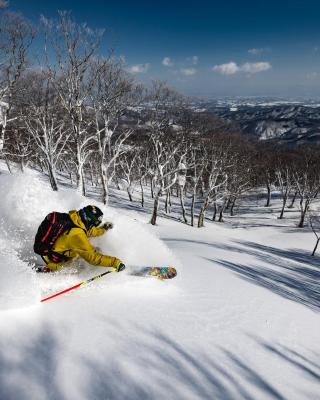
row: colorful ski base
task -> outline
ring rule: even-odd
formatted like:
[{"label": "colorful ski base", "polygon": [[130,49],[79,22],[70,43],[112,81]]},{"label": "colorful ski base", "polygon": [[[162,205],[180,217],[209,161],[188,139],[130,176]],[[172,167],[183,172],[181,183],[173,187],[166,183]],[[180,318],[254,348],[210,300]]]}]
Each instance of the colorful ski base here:
[{"label": "colorful ski base", "polygon": [[170,266],[159,267],[155,267],[149,266],[151,267],[143,267],[138,269],[134,269],[130,274],[136,276],[150,276],[155,277],[162,280],[169,279],[171,279],[177,276],[177,272],[175,268]]}]

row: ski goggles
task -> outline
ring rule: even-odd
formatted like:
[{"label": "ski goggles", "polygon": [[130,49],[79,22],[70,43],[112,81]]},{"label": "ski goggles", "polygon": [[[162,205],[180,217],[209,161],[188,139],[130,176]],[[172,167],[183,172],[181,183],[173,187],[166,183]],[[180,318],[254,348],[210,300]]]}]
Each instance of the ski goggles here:
[{"label": "ski goggles", "polygon": [[99,226],[102,222],[103,216],[102,215],[97,218],[96,219],[94,225],[95,227]]}]

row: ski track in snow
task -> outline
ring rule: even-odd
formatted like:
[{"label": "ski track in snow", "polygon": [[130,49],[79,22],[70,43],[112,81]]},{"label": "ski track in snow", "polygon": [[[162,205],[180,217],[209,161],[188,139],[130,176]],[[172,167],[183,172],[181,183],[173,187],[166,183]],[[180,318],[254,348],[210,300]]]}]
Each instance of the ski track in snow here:
[{"label": "ski track in snow", "polygon": [[271,212],[252,202],[255,212],[228,219],[226,224],[208,222],[205,229],[191,228],[168,218],[160,218],[156,228],[146,224],[150,216],[130,206],[104,208],[105,217],[115,223],[113,231],[93,242],[101,250],[119,257],[129,265],[172,264],[178,268],[178,276],[170,282],[132,276],[128,270],[118,274],[110,274],[92,284],[43,304],[39,303],[40,298],[73,285],[103,271],[76,260],[72,266],[54,274],[35,275],[28,265],[35,261],[32,252],[34,232],[42,218],[51,210],[63,211],[84,206],[91,202],[65,188],[54,194],[35,171],[13,177],[3,172],[0,176],[1,199],[0,216],[0,266],[2,270],[0,288],[0,400],[100,399],[235,399],[320,399],[319,296],[319,256],[312,258],[309,254],[314,242],[313,234],[306,230],[296,230],[290,214],[283,222],[276,219],[278,207],[274,206]]}]

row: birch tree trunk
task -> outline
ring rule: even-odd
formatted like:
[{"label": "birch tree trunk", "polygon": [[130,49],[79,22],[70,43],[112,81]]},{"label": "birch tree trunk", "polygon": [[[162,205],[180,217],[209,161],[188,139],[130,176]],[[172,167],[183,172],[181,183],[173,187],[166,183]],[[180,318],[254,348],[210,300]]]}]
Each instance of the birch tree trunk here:
[{"label": "birch tree trunk", "polygon": [[58,187],[55,175],[54,170],[52,166],[52,163],[48,162],[47,161],[47,166],[49,177],[50,182],[52,190],[54,191],[58,191]]},{"label": "birch tree trunk", "polygon": [[231,204],[230,212],[230,216],[234,216],[235,215],[234,210],[234,209],[236,202],[237,198],[235,195],[234,197]]},{"label": "birch tree trunk", "polygon": [[224,222],[223,217],[224,212],[226,207],[226,202],[224,201],[222,205],[219,213],[219,217],[218,222]]},{"label": "birch tree trunk", "polygon": [[141,196],[141,206],[143,209],[144,205],[144,191],[142,179],[140,179]]},{"label": "birch tree trunk", "polygon": [[12,173],[11,167],[9,161],[5,155],[4,158],[4,159],[8,170],[11,175]]},{"label": "birch tree trunk", "polygon": [[170,194],[170,190],[169,188],[166,192],[165,210],[165,211],[167,214],[171,212],[171,207]]},{"label": "birch tree trunk", "polygon": [[295,191],[295,192],[290,205],[289,204],[288,208],[293,208],[294,206],[294,204],[298,194],[298,191]]},{"label": "birch tree trunk", "polygon": [[103,204],[108,204],[109,200],[109,196],[108,189],[106,173],[105,166],[104,168],[103,162],[100,162],[100,177],[102,189],[102,200]]},{"label": "birch tree trunk", "polygon": [[180,201],[182,212],[183,221],[186,223],[188,223],[186,216],[186,211],[184,201],[184,190],[182,186],[179,186]]},{"label": "birch tree trunk", "polygon": [[207,208],[209,205],[210,204],[209,197],[206,197],[205,201],[202,207],[201,208],[198,218],[198,228],[204,227],[204,224],[205,216]]},{"label": "birch tree trunk", "polygon": [[194,189],[192,196],[191,207],[191,225],[193,228],[194,224],[194,214],[195,202],[196,194]]},{"label": "birch tree trunk", "polygon": [[285,207],[287,202],[288,194],[286,189],[286,192],[284,194],[282,203],[282,207],[281,212],[279,218],[279,219],[283,219]]},{"label": "birch tree trunk", "polygon": [[268,182],[267,185],[267,201],[265,207],[269,207],[271,203],[271,186]]},{"label": "birch tree trunk", "polygon": [[154,199],[153,213],[152,216],[151,221],[150,221],[152,225],[156,225],[157,216],[158,212],[159,203],[160,195],[159,193],[156,193]]},{"label": "birch tree trunk", "polygon": [[216,220],[217,212],[218,211],[216,202],[214,202],[214,210],[212,218],[212,221],[215,221]]},{"label": "birch tree trunk", "polygon": [[130,203],[131,202],[133,201],[131,191],[131,187],[127,187],[127,192],[129,199]]},{"label": "birch tree trunk", "polygon": [[300,220],[298,226],[299,228],[303,228],[304,226],[305,217],[308,211],[309,205],[309,199],[306,199],[305,201],[305,205],[303,205],[303,201],[301,198],[300,205]]},{"label": "birch tree trunk", "polygon": [[318,237],[316,243],[316,244],[312,253],[312,256],[314,256],[317,249],[318,245],[320,241],[320,237]]}]

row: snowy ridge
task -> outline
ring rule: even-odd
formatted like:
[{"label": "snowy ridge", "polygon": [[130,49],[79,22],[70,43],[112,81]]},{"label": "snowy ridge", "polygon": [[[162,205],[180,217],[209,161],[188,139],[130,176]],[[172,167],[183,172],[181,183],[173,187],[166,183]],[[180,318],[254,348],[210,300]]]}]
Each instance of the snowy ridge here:
[{"label": "snowy ridge", "polygon": [[260,140],[273,140],[283,144],[296,145],[307,143],[319,143],[320,139],[320,110],[318,102],[286,101],[271,101],[264,102],[258,99],[255,102],[249,103],[245,99],[218,101],[214,100],[199,103],[204,109],[218,115],[237,126],[243,134],[254,136]]}]

